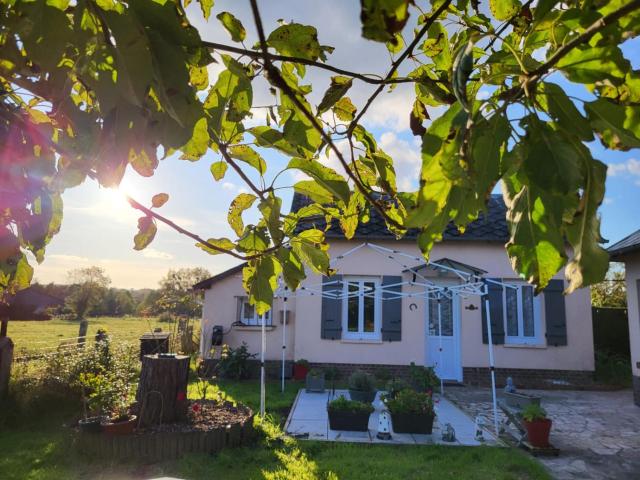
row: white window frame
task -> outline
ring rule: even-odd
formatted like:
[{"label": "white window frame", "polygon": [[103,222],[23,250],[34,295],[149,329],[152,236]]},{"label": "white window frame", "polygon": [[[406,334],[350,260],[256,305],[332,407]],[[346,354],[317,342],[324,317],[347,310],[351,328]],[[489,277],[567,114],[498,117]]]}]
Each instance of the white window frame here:
[{"label": "white window frame", "polygon": [[513,288],[509,286],[504,286],[502,295],[503,309],[503,315],[505,338],[505,343],[510,344],[533,345],[542,345],[541,306],[541,295],[532,295],[534,324],[534,336],[524,336],[523,294],[523,287],[535,288],[525,282],[521,282],[509,281],[508,283],[517,287],[517,308],[518,334],[517,336],[508,335],[508,327],[507,304],[506,296],[508,290]]},{"label": "white window frame", "polygon": [[[381,340],[382,306],[382,299],[380,294],[381,278],[372,276],[343,276],[342,329],[343,334],[342,338],[346,340],[361,340],[366,341]],[[364,282],[374,282],[374,332],[364,332]],[[357,295],[359,299],[358,306],[358,332],[350,332],[348,328],[348,303],[349,297],[348,288],[349,284],[359,282],[359,290]]]},{"label": "white window frame", "polygon": [[[252,319],[246,319],[244,314],[245,312],[245,308],[249,303],[248,297],[241,297],[240,300],[241,304],[240,311],[240,321],[243,325],[248,326],[262,326],[262,316],[258,315],[256,309],[254,307],[254,313]],[[265,319],[265,326],[272,326],[271,310],[270,310],[264,315]]]}]

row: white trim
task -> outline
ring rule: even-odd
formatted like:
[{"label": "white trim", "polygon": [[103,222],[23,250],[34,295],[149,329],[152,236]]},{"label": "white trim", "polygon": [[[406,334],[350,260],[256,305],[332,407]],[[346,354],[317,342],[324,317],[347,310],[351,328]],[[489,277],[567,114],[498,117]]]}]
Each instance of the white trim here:
[{"label": "white trim", "polygon": [[[254,326],[261,326],[262,324],[260,316],[258,315],[256,310],[254,306],[252,306],[253,310],[253,317],[248,320],[245,316],[245,308],[249,303],[248,297],[240,297],[241,306],[240,311],[240,316],[239,320],[244,324],[238,327],[243,328]],[[263,317],[266,322],[265,326],[269,327],[273,326],[271,313],[273,309],[270,309]]]},{"label": "white trim", "polygon": [[[358,276],[344,275],[342,279],[343,296],[342,303],[342,339],[353,341],[368,341],[366,342],[381,340],[382,307],[380,291],[381,283],[381,278],[376,276]],[[374,298],[374,332],[364,332],[364,297]],[[350,332],[348,328],[348,303],[351,298],[358,298],[358,332]],[[374,283],[374,289],[372,294],[364,292],[364,283]],[[349,293],[349,284],[358,283],[358,293]]]},{"label": "white trim", "polygon": [[531,288],[533,290],[532,286],[525,282],[519,281],[513,282],[516,290],[517,321],[518,335],[508,335],[508,314],[506,298],[507,294],[507,289],[503,289],[502,297],[503,309],[503,315],[505,338],[505,344],[518,345],[526,345],[539,346],[543,344],[542,336],[541,313],[541,300],[540,295],[537,296],[532,293],[534,332],[534,336],[524,336],[523,291],[523,287]]}]

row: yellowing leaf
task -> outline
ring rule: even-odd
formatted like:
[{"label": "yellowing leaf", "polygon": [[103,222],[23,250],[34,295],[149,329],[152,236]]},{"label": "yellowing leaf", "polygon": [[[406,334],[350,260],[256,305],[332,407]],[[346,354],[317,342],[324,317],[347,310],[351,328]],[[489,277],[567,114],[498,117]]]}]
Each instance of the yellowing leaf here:
[{"label": "yellowing leaf", "polygon": [[357,109],[352,103],[348,97],[343,97],[334,105],[333,109],[337,117],[341,120],[347,122],[353,120],[355,114]]},{"label": "yellowing leaf", "polygon": [[157,232],[157,227],[152,217],[148,216],[143,216],[138,219],[138,232],[134,238],[134,250],[142,250],[148,246],[153,240]]},{"label": "yellowing leaf", "polygon": [[161,193],[154,195],[152,199],[152,206],[155,208],[159,208],[165,204],[169,199],[169,195],[165,193]]},{"label": "yellowing leaf", "polygon": [[490,9],[492,13],[497,20],[502,21],[508,20],[519,12],[522,6],[519,0],[490,0],[489,3]]},{"label": "yellowing leaf", "polygon": [[242,213],[246,210],[251,207],[257,198],[255,195],[246,193],[241,193],[231,203],[228,214],[228,222],[238,236],[242,235],[244,231],[244,224],[242,218]]},{"label": "yellowing leaf", "polygon": [[211,164],[210,170],[215,180],[218,181],[224,178],[228,166],[226,162],[221,160]]},{"label": "yellowing leaf", "polygon": [[238,145],[236,146],[229,147],[228,151],[230,156],[246,163],[254,168],[263,176],[266,172],[266,162],[257,152],[247,145]]},{"label": "yellowing leaf", "polygon": [[345,95],[352,85],[352,78],[341,76],[335,76],[331,78],[331,83],[329,88],[325,93],[321,102],[318,106],[318,115],[319,115],[328,110],[341,98]]},{"label": "yellowing leaf", "polygon": [[246,31],[242,24],[235,16],[230,13],[225,11],[220,13],[215,17],[220,21],[231,36],[233,41],[238,42],[242,42],[246,37]]}]

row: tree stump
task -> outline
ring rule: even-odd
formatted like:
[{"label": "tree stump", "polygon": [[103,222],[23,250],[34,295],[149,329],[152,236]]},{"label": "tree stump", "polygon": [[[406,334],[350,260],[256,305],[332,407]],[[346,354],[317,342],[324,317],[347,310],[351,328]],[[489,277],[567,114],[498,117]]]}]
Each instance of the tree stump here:
[{"label": "tree stump", "polygon": [[1,337],[0,340],[0,399],[2,399],[8,392],[9,381],[11,372],[11,368],[13,360],[13,343],[9,337]]},{"label": "tree stump", "polygon": [[142,360],[142,368],[136,396],[139,407],[140,425],[147,426],[185,420],[187,411],[187,388],[190,360],[190,356],[180,355],[173,357],[164,357],[156,355],[145,355]]}]

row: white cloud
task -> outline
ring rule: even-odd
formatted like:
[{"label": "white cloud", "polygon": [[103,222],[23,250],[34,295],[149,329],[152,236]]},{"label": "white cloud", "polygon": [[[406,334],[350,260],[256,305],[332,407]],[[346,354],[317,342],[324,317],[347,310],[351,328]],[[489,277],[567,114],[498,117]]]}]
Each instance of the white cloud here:
[{"label": "white cloud", "polygon": [[[399,85],[396,89],[389,93],[386,91],[380,94],[365,114],[362,122],[369,127],[383,127],[391,129],[396,132],[401,132],[409,129],[409,118],[415,97],[412,87],[408,85]],[[364,105],[363,101],[360,105]]]},{"label": "white cloud", "polygon": [[222,184],[222,188],[227,191],[233,191],[237,189],[237,186],[231,182],[225,182]]},{"label": "white cloud", "polygon": [[628,174],[634,177],[640,177],[640,161],[633,158],[631,158],[626,161],[621,163],[616,163],[608,164],[608,172],[609,176],[617,176],[621,174]]},{"label": "white cloud", "polygon": [[86,263],[90,261],[90,259],[86,257],[76,256],[77,255],[61,254],[52,254],[47,256],[47,258],[55,259],[55,260],[64,262],[75,263]]},{"label": "white cloud", "polygon": [[379,146],[388,154],[393,158],[396,172],[397,182],[399,189],[407,191],[417,188],[421,162],[419,140],[415,137],[413,143],[400,138],[393,132],[386,132],[381,135],[379,142]]},{"label": "white cloud", "polygon": [[146,248],[142,251],[142,255],[147,258],[156,259],[170,260],[174,258],[174,256],[166,252],[162,251],[152,248]]}]

